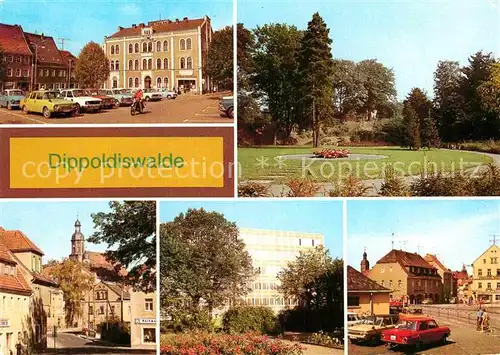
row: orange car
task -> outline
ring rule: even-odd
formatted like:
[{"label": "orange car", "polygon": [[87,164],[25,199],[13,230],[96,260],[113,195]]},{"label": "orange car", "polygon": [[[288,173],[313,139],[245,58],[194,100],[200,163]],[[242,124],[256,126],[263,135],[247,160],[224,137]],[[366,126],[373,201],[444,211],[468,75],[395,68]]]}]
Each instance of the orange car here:
[{"label": "orange car", "polygon": [[110,109],[114,107],[118,107],[119,105],[116,100],[112,97],[107,95],[106,94],[104,90],[94,89],[87,89],[88,93],[87,95],[92,97],[101,99],[101,109]]}]

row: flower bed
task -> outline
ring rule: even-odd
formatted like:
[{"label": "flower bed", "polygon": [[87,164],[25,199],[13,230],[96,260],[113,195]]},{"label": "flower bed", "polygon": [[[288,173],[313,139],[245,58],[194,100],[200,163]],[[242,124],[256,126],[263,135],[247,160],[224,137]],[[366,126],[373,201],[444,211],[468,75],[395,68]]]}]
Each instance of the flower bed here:
[{"label": "flower bed", "polygon": [[297,344],[291,344],[264,336],[251,334],[237,335],[206,333],[184,333],[182,334],[168,334],[162,335],[160,351],[161,355],[254,355],[266,354],[271,355],[299,355],[303,354],[303,348]]},{"label": "flower bed", "polygon": [[315,151],[313,153],[316,158],[334,159],[339,158],[345,158],[349,157],[349,151],[347,150],[326,149],[325,149],[321,149],[323,150]]}]

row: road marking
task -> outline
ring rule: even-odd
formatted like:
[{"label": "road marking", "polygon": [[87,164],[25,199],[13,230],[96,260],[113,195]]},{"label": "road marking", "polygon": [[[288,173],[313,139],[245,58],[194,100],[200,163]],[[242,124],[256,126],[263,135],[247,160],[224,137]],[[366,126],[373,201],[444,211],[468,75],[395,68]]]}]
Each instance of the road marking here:
[{"label": "road marking", "polygon": [[31,120],[31,121],[43,124],[47,124],[46,122],[32,118],[23,114],[19,114],[12,112],[9,113],[4,116],[8,117],[8,115],[11,115],[19,117],[23,119]]}]

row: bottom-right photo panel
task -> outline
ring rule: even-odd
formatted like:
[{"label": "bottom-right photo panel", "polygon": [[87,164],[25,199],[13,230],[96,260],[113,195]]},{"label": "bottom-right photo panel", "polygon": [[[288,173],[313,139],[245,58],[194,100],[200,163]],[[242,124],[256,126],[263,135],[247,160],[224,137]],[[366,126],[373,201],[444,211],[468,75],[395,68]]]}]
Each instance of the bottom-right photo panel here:
[{"label": "bottom-right photo panel", "polygon": [[347,282],[348,354],[499,354],[500,347],[500,200],[363,200],[347,202]]}]

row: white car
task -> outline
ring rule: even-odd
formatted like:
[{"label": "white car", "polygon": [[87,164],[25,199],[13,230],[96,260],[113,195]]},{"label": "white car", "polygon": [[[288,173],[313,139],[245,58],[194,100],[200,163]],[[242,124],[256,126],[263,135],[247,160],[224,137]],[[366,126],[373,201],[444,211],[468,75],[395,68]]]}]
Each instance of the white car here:
[{"label": "white car", "polygon": [[75,114],[81,113],[79,112],[84,111],[96,112],[100,110],[102,101],[101,99],[92,97],[93,96],[88,96],[87,90],[81,89],[67,89],[65,90],[61,90],[61,98],[74,102],[77,106]]},{"label": "white car", "polygon": [[162,89],[160,90],[164,98],[169,99],[176,99],[178,95],[175,91],[167,89]]},{"label": "white car", "polygon": [[160,90],[152,89],[144,89],[143,92],[143,97],[145,101],[158,101],[162,100],[163,96],[162,92],[158,91]]},{"label": "white car", "polygon": [[363,323],[361,318],[359,318],[358,314],[357,314],[353,312],[348,312],[347,315],[347,323],[348,327],[351,326],[359,324]]}]

